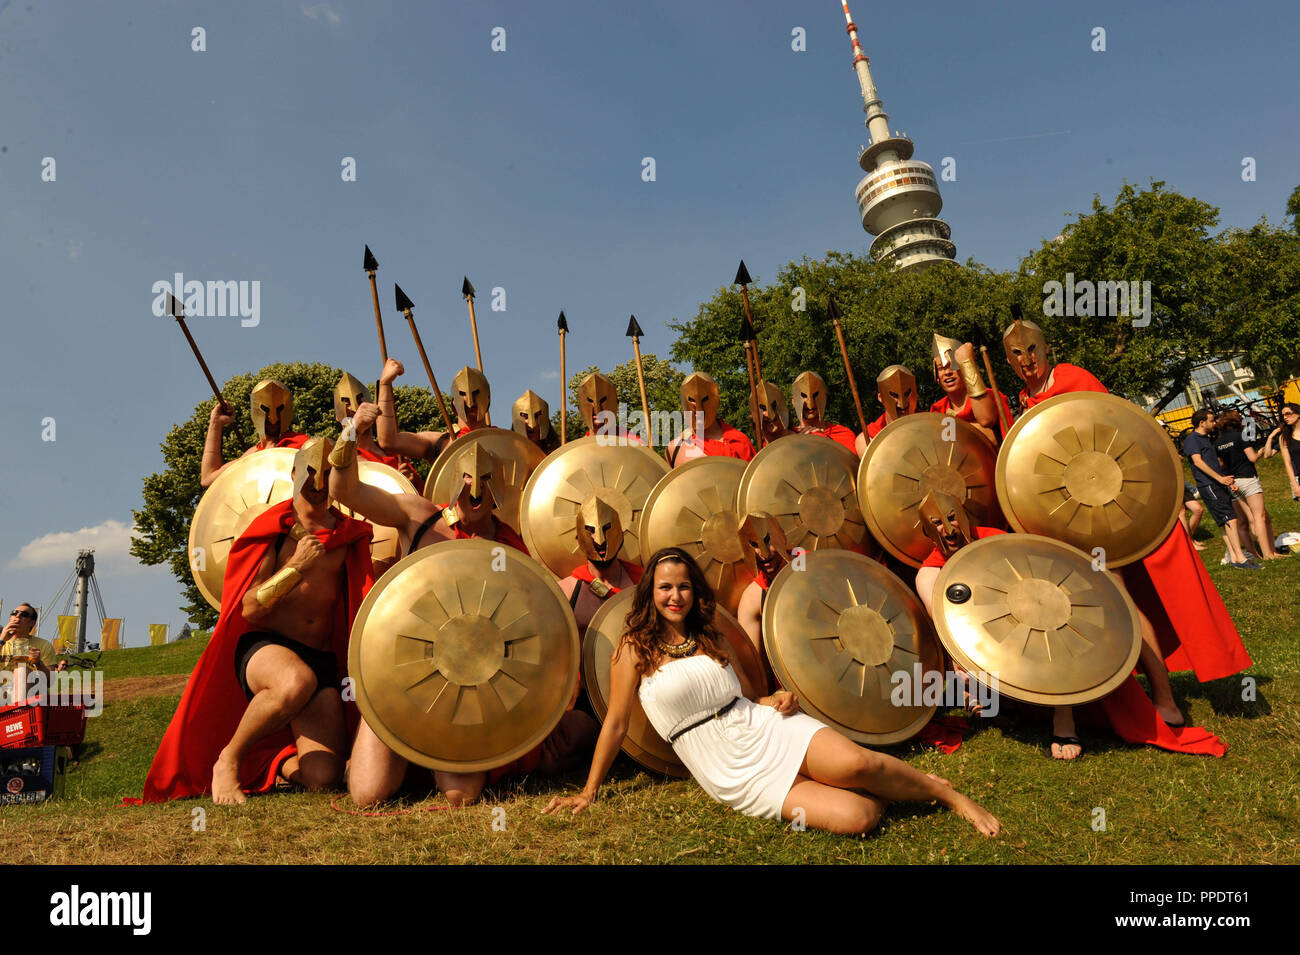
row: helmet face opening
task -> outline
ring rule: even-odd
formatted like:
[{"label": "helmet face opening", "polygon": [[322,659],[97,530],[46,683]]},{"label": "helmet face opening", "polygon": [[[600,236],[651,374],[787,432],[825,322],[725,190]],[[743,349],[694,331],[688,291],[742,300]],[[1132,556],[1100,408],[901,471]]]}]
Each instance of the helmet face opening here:
[{"label": "helmet face opening", "polygon": [[791,400],[800,422],[811,420],[821,420],[825,412],[827,401],[826,382],[817,374],[809,370],[800,374],[793,382],[791,396]]},{"label": "helmet face opening", "polygon": [[579,546],[588,559],[600,565],[615,560],[622,547],[624,538],[621,521],[616,509],[599,497],[592,497],[582,505],[577,514],[575,530]]},{"label": "helmet face opening", "polygon": [[295,497],[301,495],[314,502],[328,498],[329,474],[331,467],[328,454],[333,450],[334,443],[330,438],[312,437],[295,454],[293,468],[293,492]]},{"label": "helmet face opening", "polygon": [[701,431],[708,430],[716,423],[720,396],[718,383],[710,376],[700,372],[694,372],[683,381],[681,388],[682,411],[686,416],[686,426]]},{"label": "helmet face opening", "polygon": [[960,549],[973,541],[975,536],[969,513],[958,499],[942,492],[931,491],[922,501],[918,508],[918,516],[922,530],[946,558],[950,557]]},{"label": "helmet face opening", "polygon": [[292,395],[288,388],[277,381],[268,379],[260,382],[252,389],[250,396],[250,414],[260,439],[264,441],[276,441],[285,433],[289,431],[293,418],[293,402]]},{"label": "helmet face opening", "polygon": [[789,406],[781,389],[768,381],[760,381],[756,387],[757,399],[752,393],[750,399],[751,411],[757,411],[757,415],[763,427],[775,429],[776,422],[779,421],[781,428],[787,430],[790,426]]},{"label": "helmet face opening", "polygon": [[1036,324],[1028,320],[1018,320],[1006,329],[1003,339],[1007,361],[1015,372],[1028,384],[1041,378],[1048,368],[1049,349],[1043,332]]},{"label": "helmet face opening", "polygon": [[493,477],[497,461],[494,455],[479,442],[462,454],[459,459],[464,484],[458,498],[463,510],[470,512],[477,511],[485,507],[490,511],[495,505]]},{"label": "helmet face opening", "polygon": [[484,375],[473,367],[465,366],[453,377],[453,403],[457,416],[463,423],[478,422],[485,418],[490,408],[490,386]]},{"label": "helmet face opening", "polygon": [[903,365],[890,365],[881,372],[877,379],[877,394],[884,408],[887,420],[891,420],[914,413],[916,409],[917,393],[915,376]]},{"label": "helmet face opening", "polygon": [[613,415],[617,413],[617,394],[613,384],[606,376],[597,372],[587,375],[580,383],[578,389],[578,400],[579,410],[588,430],[594,432],[600,428],[603,414]]},{"label": "helmet face opening", "polygon": [[766,512],[757,511],[748,513],[741,521],[738,532],[744,563],[756,574],[761,572],[769,577],[787,561],[789,556],[789,545],[783,529],[778,519]]}]

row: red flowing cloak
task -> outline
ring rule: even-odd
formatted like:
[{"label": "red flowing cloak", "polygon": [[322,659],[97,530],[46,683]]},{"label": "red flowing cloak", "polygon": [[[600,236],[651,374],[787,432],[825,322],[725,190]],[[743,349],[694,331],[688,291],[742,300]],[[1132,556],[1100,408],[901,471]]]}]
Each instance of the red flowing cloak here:
[{"label": "red flowing cloak", "polygon": [[[505,522],[494,516],[493,517],[496,524],[496,541],[516,549],[525,554],[530,556],[526,545],[521,537]],[[464,530],[459,522],[450,526],[455,539],[485,539]],[[439,506],[439,511],[444,511],[454,506],[451,504]]]},{"label": "red flowing cloak", "polygon": [[682,439],[674,450],[673,459],[686,444],[701,450],[705,456],[731,457],[746,462],[752,460],[756,453],[753,445],[745,434],[719,419],[717,423],[724,433],[720,439],[712,439],[695,436]]},{"label": "red flowing cloak", "polygon": [[[588,563],[584,563],[572,572],[571,576],[578,580],[590,584],[594,580],[595,576]],[[643,567],[627,561],[619,559],[621,565],[635,584],[639,583],[643,573]],[[609,584],[610,594],[618,594],[622,589]]]},{"label": "red flowing cloak", "polygon": [[384,464],[395,469],[399,469],[401,461],[400,457],[395,455],[382,455],[357,447],[357,454],[364,459],[370,461]]},{"label": "red flowing cloak", "polygon": [[290,431],[282,434],[279,439],[272,444],[267,445],[266,448],[258,447],[257,450],[262,450],[271,447],[297,449],[301,448],[312,436],[298,432]]},{"label": "red flowing cloak", "polygon": [[856,435],[850,428],[836,424],[826,424],[820,429],[797,432],[808,434],[825,436],[834,440],[846,447],[856,455]]},{"label": "red flowing cloak", "polygon": [[[1199,555],[1195,551],[1181,522],[1177,522],[1165,540],[1149,556],[1122,569],[1123,580],[1134,600],[1153,625],[1169,671],[1193,669],[1199,681],[1205,682],[1235,674],[1253,663],[1232,620]],[[1019,399],[1027,408],[1049,398],[1072,391],[1108,392],[1102,383],[1083,368],[1060,363],[1053,368],[1051,388],[1031,398],[1022,390]]]},{"label": "red flowing cloak", "polygon": [[[234,656],[239,637],[252,628],[241,613],[242,600],[269,548],[291,529],[295,521],[291,500],[272,506],[256,518],[231,547],[224,580],[220,618],[209,643],[189,679],[179,705],[162,740],[145,782],[143,802],[158,802],[210,793],[212,768],[222,748],[231,740],[248,704],[236,677]],[[333,647],[340,675],[347,673],[347,647],[351,623],[372,582],[369,546],[372,530],[368,523],[334,512],[336,527],[316,534],[326,550],[349,547],[345,560],[346,592],[336,604]],[[291,732],[287,728],[257,741],[240,767],[240,782],[249,792],[265,792],[273,786],[280,763],[296,753]]]},{"label": "red flowing cloak", "polygon": [[[976,421],[971,400],[968,397],[960,411],[953,411],[949,395],[945,395],[931,405],[929,411],[941,414],[950,414],[959,419],[974,424]],[[996,397],[1004,409],[1007,422],[1013,421],[1009,403],[1005,395],[998,391]],[[1002,438],[1006,437],[999,424],[996,427]]]},{"label": "red flowing cloak", "polygon": [[887,424],[886,416],[883,412],[879,417],[870,422],[867,427],[867,434],[868,440],[874,439]]},{"label": "red flowing cloak", "polygon": [[[1096,707],[1109,722],[1116,734],[1129,743],[1149,745],[1184,754],[1223,756],[1228,747],[1216,736],[1204,728],[1192,726],[1169,727],[1160,716],[1151,700],[1144,692],[1134,676],[1130,674],[1118,688],[1088,707]],[[921,566],[942,568],[947,561],[937,546]],[[977,540],[1006,533],[999,529],[980,526],[976,528]]]}]

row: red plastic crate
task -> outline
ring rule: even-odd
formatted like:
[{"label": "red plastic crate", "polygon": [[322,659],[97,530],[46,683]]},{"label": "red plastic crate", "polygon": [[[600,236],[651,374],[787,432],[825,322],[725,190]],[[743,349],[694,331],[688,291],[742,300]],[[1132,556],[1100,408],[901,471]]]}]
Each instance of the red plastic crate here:
[{"label": "red plastic crate", "polygon": [[55,746],[80,744],[84,739],[87,719],[84,705],[42,705],[21,704],[0,708],[0,748],[18,748],[51,745]]}]

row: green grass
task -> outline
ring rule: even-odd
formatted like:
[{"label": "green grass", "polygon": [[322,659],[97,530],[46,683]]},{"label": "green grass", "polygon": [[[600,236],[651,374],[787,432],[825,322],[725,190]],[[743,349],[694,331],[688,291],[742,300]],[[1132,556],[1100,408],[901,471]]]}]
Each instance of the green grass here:
[{"label": "green grass", "polygon": [[[714,803],[690,781],[664,781],[620,757],[598,803],[577,818],[539,815],[551,794],[580,786],[583,772],[558,779],[533,779],[487,794],[480,805],[458,811],[424,811],[443,805],[437,797],[401,804],[402,815],[367,817],[334,810],[330,802],[350,808],[346,796],[279,795],[251,800],[243,807],[217,807],[201,799],[158,806],[121,807],[121,796],[137,794],[177,696],[142,697],[110,705],[88,728],[86,756],[69,775],[66,797],[40,806],[0,807],[0,853],[9,861],[184,863],[252,862],[750,863],[1296,863],[1300,852],[1300,648],[1294,623],[1300,590],[1300,554],[1253,572],[1219,566],[1222,541],[1208,516],[1199,536],[1210,545],[1202,555],[1255,660],[1256,700],[1243,701],[1241,676],[1201,685],[1190,673],[1173,675],[1174,694],[1193,722],[1218,733],[1232,748],[1225,759],[1177,755],[1123,744],[1104,726],[1080,726],[1088,752],[1077,764],[1055,762],[1042,755],[1051,724],[1031,714],[1004,728],[976,721],[977,729],[952,756],[912,743],[891,750],[921,769],[943,774],[999,816],[1005,830],[998,840],[983,840],[961,821],[929,805],[894,805],[879,830],[864,841],[794,830],[777,822],[749,819]],[[203,648],[199,642],[105,653],[106,680],[188,672]],[[1260,466],[1276,530],[1300,529],[1300,506],[1290,500],[1277,457]],[[1106,811],[1105,831],[1092,829],[1097,807]],[[504,809],[505,831],[493,829],[496,808]],[[203,809],[204,830],[195,832],[195,809]]]}]

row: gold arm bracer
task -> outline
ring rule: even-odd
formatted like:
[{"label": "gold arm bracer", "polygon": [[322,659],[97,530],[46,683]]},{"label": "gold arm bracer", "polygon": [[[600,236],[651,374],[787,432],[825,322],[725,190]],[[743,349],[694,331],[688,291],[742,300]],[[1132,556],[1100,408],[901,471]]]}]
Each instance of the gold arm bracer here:
[{"label": "gold arm bracer", "polygon": [[978,398],[983,396],[988,390],[972,357],[967,359],[957,361],[957,365],[967,389],[969,398]]},{"label": "gold arm bracer", "polygon": [[295,567],[285,566],[257,589],[256,598],[259,604],[269,609],[285,595],[296,587],[302,579],[301,573]]}]

